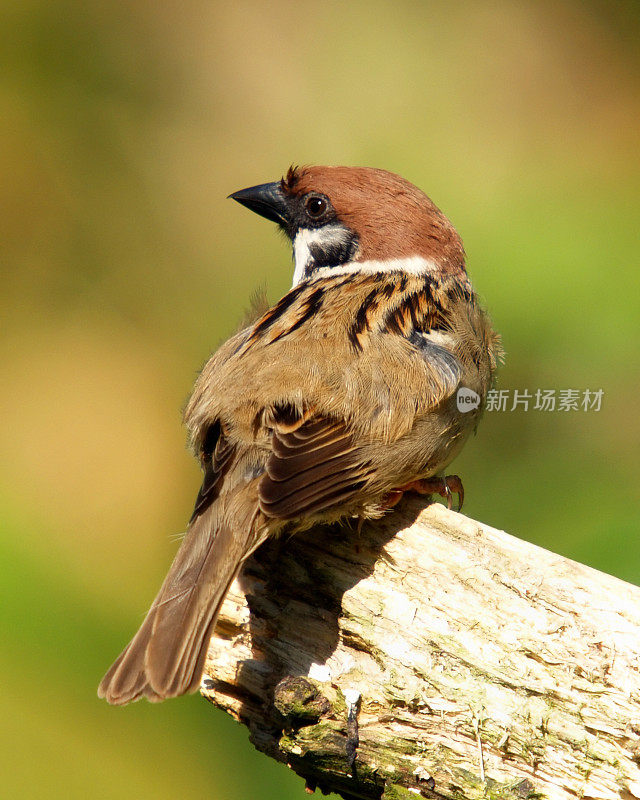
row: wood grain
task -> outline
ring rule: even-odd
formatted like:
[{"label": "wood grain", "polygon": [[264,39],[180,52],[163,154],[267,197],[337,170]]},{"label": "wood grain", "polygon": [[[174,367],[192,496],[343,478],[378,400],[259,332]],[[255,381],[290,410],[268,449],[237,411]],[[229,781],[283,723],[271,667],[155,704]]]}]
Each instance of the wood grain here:
[{"label": "wood grain", "polygon": [[248,727],[255,747],[286,763],[307,780],[307,787],[337,792],[348,798],[472,798],[627,799],[640,797],[640,589],[444,508],[413,498],[385,518],[356,529],[333,526],[268,543],[253,556],[225,602],[208,654],[202,694]]}]

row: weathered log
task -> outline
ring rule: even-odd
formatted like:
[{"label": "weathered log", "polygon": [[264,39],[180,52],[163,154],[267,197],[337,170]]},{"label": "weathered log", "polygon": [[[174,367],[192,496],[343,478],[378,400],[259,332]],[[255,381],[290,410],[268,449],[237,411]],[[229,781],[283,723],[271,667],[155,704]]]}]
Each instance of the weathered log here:
[{"label": "weathered log", "polygon": [[361,529],[333,526],[268,543],[251,558],[225,602],[209,651],[202,691],[209,700],[248,726],[256,748],[286,763],[307,780],[307,788],[336,792],[347,798],[526,798],[619,800],[640,797],[640,589],[436,505],[424,506],[424,500],[410,498],[395,512]]}]

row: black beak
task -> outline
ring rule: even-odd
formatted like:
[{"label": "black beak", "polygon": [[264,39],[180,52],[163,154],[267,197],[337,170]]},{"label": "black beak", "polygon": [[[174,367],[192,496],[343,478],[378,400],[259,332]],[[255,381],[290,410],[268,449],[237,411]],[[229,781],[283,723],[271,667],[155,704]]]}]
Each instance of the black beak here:
[{"label": "black beak", "polygon": [[285,227],[289,224],[290,218],[287,200],[281,188],[281,182],[272,182],[251,187],[231,193],[228,198],[233,199],[258,214]]}]

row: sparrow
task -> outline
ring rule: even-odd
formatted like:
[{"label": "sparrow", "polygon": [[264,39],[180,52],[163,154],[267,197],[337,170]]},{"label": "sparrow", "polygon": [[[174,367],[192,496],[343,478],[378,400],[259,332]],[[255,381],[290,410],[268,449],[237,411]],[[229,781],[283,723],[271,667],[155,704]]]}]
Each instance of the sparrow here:
[{"label": "sparrow", "polygon": [[[142,625],[102,680],[97,694],[112,704],[125,704],[144,697],[153,702],[198,690],[208,645],[227,590],[248,557],[268,538],[350,518],[378,518],[409,489],[446,495],[463,490],[458,478],[441,477],[477,424],[500,354],[499,340],[466,275],[463,243],[449,220],[420,189],[392,172],[370,168],[312,166],[290,169],[283,179],[234,192],[229,197],[278,225],[292,242],[295,268],[292,288],[272,307],[222,345],[202,369],[184,414],[192,445],[204,474],[188,529],[165,580]],[[455,395],[461,386],[477,394],[479,401],[470,411],[458,408]]]}]

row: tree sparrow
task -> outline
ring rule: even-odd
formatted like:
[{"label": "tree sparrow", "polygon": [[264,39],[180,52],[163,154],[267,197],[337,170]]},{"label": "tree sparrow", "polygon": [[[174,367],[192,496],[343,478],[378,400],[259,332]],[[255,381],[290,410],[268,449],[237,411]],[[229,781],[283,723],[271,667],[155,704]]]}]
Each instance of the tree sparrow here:
[{"label": "tree sparrow", "polygon": [[[449,221],[422,191],[395,174],[376,169],[340,167],[291,168],[284,179],[233,193],[231,198],[278,224],[292,241],[295,266],[292,289],[256,321],[223,344],[203,368],[186,409],[185,422],[205,474],[188,530],[165,580],[140,629],[104,677],[98,694],[112,704],[125,704],[144,696],[154,702],[198,689],[210,637],[228,588],[249,555],[268,537],[350,517],[376,518],[410,489],[447,495],[462,488],[455,480],[437,478],[456,455],[477,423],[499,354],[499,341],[477,300],[466,273],[462,241]],[[480,402],[466,413],[458,408],[456,393],[462,386],[476,393]]]}]

